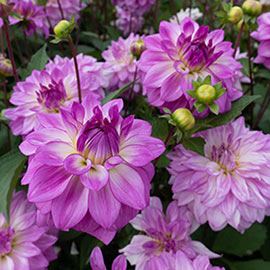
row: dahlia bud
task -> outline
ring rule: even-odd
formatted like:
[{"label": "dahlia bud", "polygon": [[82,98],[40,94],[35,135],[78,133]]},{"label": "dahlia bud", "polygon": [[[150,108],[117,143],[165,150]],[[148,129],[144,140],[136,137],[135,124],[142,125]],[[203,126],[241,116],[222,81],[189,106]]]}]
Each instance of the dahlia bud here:
[{"label": "dahlia bud", "polygon": [[[237,25],[237,29],[240,30],[244,21],[243,19],[239,21]],[[248,24],[245,24],[243,30],[245,32],[246,32],[250,29],[249,28]]]},{"label": "dahlia bud", "polygon": [[176,123],[179,128],[186,131],[191,129],[194,125],[195,123],[195,119],[193,115],[190,110],[189,110],[185,108],[180,108],[176,110],[175,110],[171,117],[172,117],[173,121]]},{"label": "dahlia bud", "polygon": [[0,60],[0,75],[6,77],[8,77],[13,76],[13,72],[12,65],[10,60],[3,57],[1,57]]},{"label": "dahlia bud", "polygon": [[67,38],[70,33],[72,29],[71,30],[71,25],[69,21],[65,20],[61,20],[54,28],[54,32],[57,38],[64,39],[62,38]]},{"label": "dahlia bud", "polygon": [[146,48],[144,41],[142,39],[138,39],[140,40],[134,41],[131,45],[130,50],[133,55],[137,57],[140,57],[142,53]]},{"label": "dahlia bud", "polygon": [[231,8],[228,14],[228,21],[233,24],[235,24],[239,22],[243,17],[243,12],[241,8],[237,6],[235,6]]},{"label": "dahlia bud", "polygon": [[213,102],[215,100],[216,96],[216,92],[215,88],[211,85],[207,84],[203,84],[205,85],[201,85],[196,91],[196,94],[197,98],[201,103],[205,104],[209,104]]},{"label": "dahlia bud", "polygon": [[257,16],[261,13],[262,9],[262,6],[260,2],[258,1],[250,0],[245,1],[242,5],[242,8],[244,13],[247,14],[251,16]]}]

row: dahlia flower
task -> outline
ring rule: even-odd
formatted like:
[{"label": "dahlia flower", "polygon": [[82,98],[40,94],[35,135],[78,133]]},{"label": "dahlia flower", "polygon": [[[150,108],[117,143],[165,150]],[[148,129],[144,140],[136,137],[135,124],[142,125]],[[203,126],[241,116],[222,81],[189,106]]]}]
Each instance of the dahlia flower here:
[{"label": "dahlia flower", "polygon": [[[167,267],[161,268],[162,270],[166,269],[171,270],[170,265],[174,263],[177,251],[182,251],[187,258],[194,259],[199,254],[204,254],[211,258],[220,257],[216,254],[207,249],[201,242],[194,241],[190,238],[190,234],[198,227],[194,220],[193,214],[185,207],[178,208],[176,201],[171,202],[168,207],[164,217],[162,203],[158,197],[152,197],[149,206],[140,214],[130,222],[135,229],[145,232],[146,236],[141,234],[134,236],[129,245],[120,250],[127,258],[131,265],[136,265],[135,270],[157,270],[156,265]],[[158,261],[162,262],[164,263],[155,263]]]},{"label": "dahlia flower", "polygon": [[71,108],[60,108],[60,115],[48,114],[39,114],[40,128],[28,135],[20,146],[21,151],[26,155],[32,156],[27,172],[22,180],[22,184],[29,184],[28,200],[37,204],[40,211],[38,219],[42,222],[47,222],[62,230],[73,228],[87,232],[96,236],[106,243],[110,242],[117,229],[127,224],[139,211],[147,206],[149,199],[150,182],[154,173],[154,168],[151,161],[160,155],[165,149],[163,142],[158,139],[151,137],[151,127],[146,121],[134,119],[133,115],[124,119],[119,115],[123,105],[122,99],[111,101],[102,106],[89,95],[82,104],[74,102]]},{"label": "dahlia flower", "polygon": [[[45,23],[46,21],[46,15],[43,10],[43,7],[39,6],[38,6],[31,0],[24,1],[18,0],[13,0],[14,6],[12,11],[15,12],[20,15],[26,27],[26,34],[29,35],[33,35],[33,34],[36,30],[42,30],[47,38],[48,38],[49,34],[49,30]],[[9,16],[9,19],[10,25],[16,24],[22,22],[20,19]]]},{"label": "dahlia flower", "polygon": [[156,0],[142,0],[112,0],[112,4],[115,5],[119,5],[117,6],[123,7],[135,15],[142,15],[145,13],[150,11],[151,7],[155,4]]},{"label": "dahlia flower", "polygon": [[241,117],[235,121],[224,126],[201,132],[195,135],[201,137],[206,141],[204,148],[205,157],[194,152],[184,149],[182,145],[176,146],[173,152],[168,155],[171,160],[169,171],[171,175],[170,182],[174,194],[173,198],[177,200],[179,206],[187,205],[194,212],[197,222],[202,224],[208,221],[212,229],[216,231],[222,229],[228,224],[242,232],[256,221],[262,222],[266,213],[266,209],[269,208],[270,190],[270,135],[265,135],[261,132],[257,131],[250,131],[245,126],[244,118]]},{"label": "dahlia flower", "polygon": [[204,78],[211,74],[213,85],[221,81],[223,86],[228,91],[217,100],[221,113],[225,112],[230,110],[232,101],[237,99],[243,94],[235,88],[233,82],[233,77],[238,70],[243,66],[232,57],[233,51],[230,42],[223,41],[224,37],[224,30],[216,30],[208,33],[208,26],[200,26],[190,18],[186,17],[177,25],[165,21],[161,22],[159,29],[159,34],[147,36],[144,40],[147,49],[143,53],[137,66],[145,73],[143,83],[144,93],[147,93],[149,102],[151,104],[158,107],[166,107],[173,111],[180,107],[192,108],[194,101],[185,91],[193,89],[192,82],[193,80],[197,81],[198,77]]},{"label": "dahlia flower", "polygon": [[270,49],[269,51],[270,45],[270,12],[266,12],[268,13],[264,13],[258,17],[257,21],[258,23],[258,29],[250,34],[255,39],[261,42],[258,48],[258,54],[254,61],[254,63],[262,63],[266,68],[270,68]]},{"label": "dahlia flower", "polygon": [[[5,110],[5,116],[11,120],[10,126],[14,135],[26,135],[38,126],[39,124],[37,117],[37,113],[58,113],[61,107],[70,106],[74,100],[78,101],[77,79],[73,60],[57,56],[53,63],[52,61],[46,65],[45,70],[40,71],[34,70],[31,75],[23,82],[19,82],[14,88],[14,92],[11,97],[10,102],[18,107]],[[102,63],[96,63],[96,59],[89,56],[78,55],[77,57],[80,73],[82,96],[84,98],[91,93],[101,99],[104,96],[102,86]]]},{"label": "dahlia flower", "polygon": [[53,231],[45,227],[38,227],[35,222],[36,212],[35,204],[29,203],[26,199],[26,195],[24,191],[21,191],[13,194],[10,211],[10,223],[9,225],[4,217],[0,212],[0,269],[7,270],[45,270],[51,261],[57,258],[52,245],[57,241],[56,233]]},{"label": "dahlia flower", "polygon": [[140,15],[134,14],[127,9],[117,5],[116,8],[117,15],[116,26],[119,30],[123,31],[123,33],[125,36],[130,33],[133,32],[137,32],[141,29],[144,22],[144,18]]},{"label": "dahlia flower", "polygon": [[[90,265],[92,269],[93,270],[106,270],[106,266],[105,266],[103,257],[101,249],[99,247],[95,247],[92,251],[90,258]],[[126,270],[127,268],[127,263],[125,258],[123,255],[119,255],[113,262],[111,269],[114,270]]]},{"label": "dahlia flower", "polygon": [[[85,4],[80,0],[60,0],[60,4],[63,12],[64,18],[64,19],[69,20],[71,20],[72,15],[74,14],[76,20],[79,18],[79,14],[80,10],[84,8]],[[62,17],[57,0],[49,0],[46,4],[46,13],[50,22],[53,28],[61,19],[62,21]]]},{"label": "dahlia flower", "polygon": [[[104,63],[103,69],[107,71],[108,76],[111,76],[109,91],[115,90],[122,87],[126,84],[134,80],[138,60],[137,62],[136,58],[132,54],[130,50],[131,45],[133,42],[143,38],[138,35],[134,35],[132,32],[127,39],[119,38],[117,42],[113,41],[111,46],[109,46],[108,50],[104,51],[102,55],[105,60],[105,65]],[[141,81],[139,79],[135,84],[134,89],[135,93],[139,91],[141,86]],[[140,78],[140,73],[141,72],[137,71],[136,78]]]},{"label": "dahlia flower", "polygon": [[182,9],[175,15],[170,18],[170,22],[176,24],[178,24],[178,22],[181,22],[184,18],[189,17],[193,20],[195,21],[201,18],[203,14],[202,14],[198,8],[191,8],[193,9],[188,8],[184,10]]}]

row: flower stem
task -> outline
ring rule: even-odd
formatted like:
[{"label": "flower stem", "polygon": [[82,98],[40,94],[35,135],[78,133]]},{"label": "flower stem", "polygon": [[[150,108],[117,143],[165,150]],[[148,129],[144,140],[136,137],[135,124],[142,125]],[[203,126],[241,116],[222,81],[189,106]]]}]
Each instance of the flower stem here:
[{"label": "flower stem", "polygon": [[239,46],[240,42],[244,27],[245,23],[243,20],[243,24],[242,22],[240,29],[238,33],[237,39],[235,45],[234,51],[233,53],[233,57],[235,57],[237,50],[237,49]]},{"label": "flower stem", "polygon": [[75,68],[77,79],[77,83],[78,93],[79,103],[83,102],[82,101],[81,90],[80,79],[78,65],[76,55],[76,50],[71,37],[70,34],[68,38],[69,44],[71,51],[74,61]]},{"label": "flower stem", "polygon": [[[248,32],[248,58],[249,68],[250,84],[250,95],[254,95],[253,83],[253,79],[252,64],[252,59],[251,61],[252,53],[252,49],[251,45],[250,32]],[[251,126],[253,126],[253,113],[254,105],[253,101],[250,105],[250,114],[251,122]]]},{"label": "flower stem", "polygon": [[[5,107],[8,108],[9,105],[8,102],[7,92],[6,79],[5,77],[2,77],[3,86],[4,98]],[[11,149],[11,136],[9,126],[7,126],[7,139],[8,151],[12,150]]]},{"label": "flower stem", "polygon": [[8,27],[7,21],[3,20],[4,24],[4,30],[7,43],[9,57],[11,61],[13,72],[16,83],[20,81],[19,80],[16,67],[15,61],[12,48],[9,36]]},{"label": "flower stem", "polygon": [[57,0],[58,5],[62,19],[64,20],[65,19],[64,16],[63,10],[61,5],[60,0]]}]

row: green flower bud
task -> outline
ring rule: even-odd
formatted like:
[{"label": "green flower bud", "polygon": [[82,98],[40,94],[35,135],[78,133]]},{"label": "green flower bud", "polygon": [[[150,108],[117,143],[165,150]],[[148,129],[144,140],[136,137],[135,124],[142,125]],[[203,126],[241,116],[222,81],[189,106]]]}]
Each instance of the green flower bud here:
[{"label": "green flower bud", "polygon": [[0,59],[0,75],[6,77],[8,77],[13,76],[13,72],[12,65],[10,60],[5,58],[1,56]]},{"label": "green flower bud", "polygon": [[71,25],[69,21],[65,20],[61,20],[54,28],[54,32],[56,36],[57,37],[61,39],[66,38],[70,34],[71,30]]},{"label": "green flower bud", "polygon": [[211,104],[215,99],[216,95],[216,91],[215,89],[212,85],[204,84],[205,85],[201,85],[196,91],[196,96],[199,101],[204,104]]},{"label": "green flower bud", "polygon": [[262,11],[262,6],[260,2],[258,1],[250,0],[246,0],[242,5],[243,12],[248,15],[253,16],[258,16]]},{"label": "green flower bud", "polygon": [[239,22],[243,17],[243,12],[241,8],[237,6],[235,6],[231,8],[228,14],[228,21],[233,24],[235,24]]},{"label": "green flower bud", "polygon": [[193,115],[190,110],[189,110],[185,108],[180,108],[176,110],[175,110],[171,117],[172,117],[173,121],[176,123],[179,128],[186,131],[191,129],[194,125],[195,123],[195,119]]},{"label": "green flower bud", "polygon": [[141,39],[140,39],[136,41],[131,44],[130,50],[133,55],[137,57],[140,57],[142,53],[146,48],[144,41]]}]

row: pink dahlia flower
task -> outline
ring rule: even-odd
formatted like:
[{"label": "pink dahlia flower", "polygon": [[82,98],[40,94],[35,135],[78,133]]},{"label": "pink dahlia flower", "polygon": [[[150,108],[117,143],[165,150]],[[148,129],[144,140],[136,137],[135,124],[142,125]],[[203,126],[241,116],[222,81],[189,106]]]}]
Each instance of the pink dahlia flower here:
[{"label": "pink dahlia flower", "polygon": [[148,95],[149,104],[159,107],[167,107],[173,111],[180,107],[186,107],[190,109],[193,107],[194,100],[187,94],[186,90],[193,90],[192,81],[200,77],[203,79],[211,74],[212,83],[215,84],[221,81],[223,85],[227,90],[217,101],[220,108],[220,112],[223,113],[230,110],[232,101],[237,99],[243,94],[235,88],[233,82],[233,78],[236,72],[241,69],[242,65],[232,57],[233,53],[230,42],[223,41],[224,37],[224,30],[216,30],[208,33],[209,30],[207,26],[200,26],[190,18],[186,17],[178,25],[164,21],[160,23],[159,34],[147,36],[144,40],[147,49],[143,53],[138,64],[139,67],[145,74],[143,82],[144,93]]},{"label": "pink dahlia flower", "polygon": [[[99,247],[95,247],[92,251],[90,258],[90,265],[92,269],[93,270],[106,270],[106,266],[105,266],[103,257],[101,249]],[[113,262],[111,269],[114,270],[126,270],[127,268],[127,263],[124,255],[119,255]]]},{"label": "pink dahlia flower", "polygon": [[[47,38],[48,38],[49,34],[49,30],[45,23],[46,21],[46,15],[43,10],[43,6],[38,6],[31,0],[24,1],[20,0],[14,0],[10,2],[15,4],[12,11],[17,13],[17,14],[21,16],[23,23],[26,27],[26,34],[29,35],[33,35],[36,30],[42,30]],[[9,16],[9,21],[11,25],[16,24],[22,22],[21,20],[13,17]]]},{"label": "pink dahlia flower", "polygon": [[[63,12],[64,18],[65,19],[70,21],[72,17],[73,13],[74,15],[76,20],[78,20],[80,10],[84,8],[85,4],[80,0],[60,0],[61,7]],[[50,22],[53,28],[61,19],[62,21],[62,17],[57,0],[49,0],[46,4],[46,13]]]},{"label": "pink dahlia flower", "polygon": [[145,12],[149,12],[152,6],[155,4],[156,0],[112,0],[112,4],[117,5],[121,7],[124,7],[128,10],[135,15],[143,15]]},{"label": "pink dahlia flower", "polygon": [[266,12],[268,13],[264,13],[258,17],[257,21],[258,23],[258,29],[250,34],[255,39],[261,42],[260,43],[258,50],[258,54],[254,61],[254,63],[262,63],[266,68],[270,68],[270,12]]},{"label": "pink dahlia flower", "polygon": [[[177,251],[181,250],[187,258],[194,259],[199,254],[204,254],[211,258],[220,257],[216,254],[207,249],[201,242],[194,241],[190,238],[190,234],[197,229],[193,215],[186,207],[179,208],[175,201],[171,202],[166,211],[166,215],[164,217],[162,203],[158,197],[152,197],[150,204],[146,209],[133,220],[130,222],[135,229],[145,232],[146,235],[137,235],[133,237],[130,244],[121,250],[132,265],[136,265],[135,270],[149,270],[166,269],[171,270],[170,265],[174,263]],[[164,268],[156,268],[157,265],[162,266],[167,266]],[[159,264],[158,261],[163,262]]]},{"label": "pink dahlia flower", "polygon": [[21,151],[26,155],[32,156],[27,172],[23,179],[21,184],[29,184],[28,200],[36,203],[40,211],[39,220],[53,224],[57,228],[64,230],[73,228],[87,232],[96,236],[106,243],[110,242],[117,229],[127,224],[139,211],[147,206],[149,201],[150,182],[154,173],[154,168],[151,161],[160,155],[165,149],[163,142],[158,139],[151,137],[151,127],[146,121],[134,119],[134,115],[124,119],[119,115],[123,105],[122,100],[115,100],[102,105],[90,96],[84,101],[84,105],[74,102],[71,109],[61,109],[60,115],[48,114],[42,114],[38,115],[41,124],[40,129],[29,134],[20,146]]},{"label": "pink dahlia flower", "polygon": [[10,211],[10,224],[8,224],[3,215],[0,212],[0,269],[5,270],[45,270],[51,261],[57,258],[53,248],[53,244],[57,241],[56,233],[45,227],[38,227],[36,224],[36,208],[34,204],[30,203],[26,200],[26,195],[24,191],[21,191],[13,194]]},{"label": "pink dahlia flower", "polygon": [[[111,77],[109,91],[118,89],[122,87],[126,84],[134,80],[137,64],[136,57],[133,56],[130,50],[131,44],[135,41],[143,38],[138,35],[134,35],[132,32],[127,39],[119,38],[117,42],[113,41],[111,46],[107,50],[102,53],[103,58],[105,59],[105,63],[103,67],[107,72],[109,77]],[[139,91],[141,86],[141,81],[139,79],[135,84],[134,89],[135,93]],[[137,72],[136,78],[140,78],[140,72]]]},{"label": "pink dahlia flower", "polygon": [[194,152],[184,149],[182,145],[178,145],[173,152],[168,155],[171,160],[169,171],[171,175],[170,182],[174,194],[173,198],[177,200],[180,206],[187,205],[194,213],[197,221],[202,224],[208,221],[212,229],[216,231],[222,229],[228,224],[242,232],[252,224],[257,221],[262,222],[266,213],[266,209],[269,209],[270,189],[270,135],[265,135],[261,132],[257,131],[251,131],[245,127],[245,122],[243,116],[235,121],[226,125],[198,133],[197,135],[205,139],[206,143],[204,147],[205,157]]},{"label": "pink dahlia flower", "polygon": [[[14,135],[26,135],[38,126],[39,122],[37,116],[38,113],[59,113],[60,108],[63,107],[70,106],[74,100],[78,101],[77,79],[73,61],[67,58],[62,58],[57,56],[54,61],[46,65],[45,70],[40,71],[34,70],[31,75],[23,82],[19,82],[14,88],[14,92],[10,100],[12,104],[18,106],[15,108],[7,109],[5,112],[5,116],[11,120],[10,126]],[[102,86],[102,64],[96,62],[96,59],[89,56],[78,55],[77,57],[79,68],[82,93],[82,97],[85,98],[88,94],[92,94],[100,99],[104,97]]]}]

